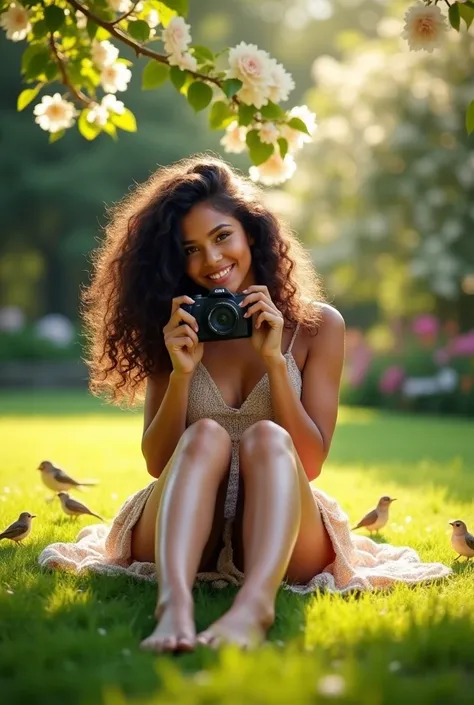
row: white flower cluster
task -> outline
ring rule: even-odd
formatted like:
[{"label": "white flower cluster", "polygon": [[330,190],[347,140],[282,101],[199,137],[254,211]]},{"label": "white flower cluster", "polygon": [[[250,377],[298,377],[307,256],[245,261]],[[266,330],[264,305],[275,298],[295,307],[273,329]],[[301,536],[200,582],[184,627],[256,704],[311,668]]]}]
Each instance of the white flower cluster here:
[{"label": "white flower cluster", "polygon": [[39,104],[35,105],[34,112],[36,116],[35,120],[42,129],[51,133],[56,133],[62,130],[70,127],[74,124],[77,111],[73,103],[66,100],[58,93],[51,96],[44,96]]},{"label": "white flower cluster", "polygon": [[20,41],[26,38],[27,34],[31,31],[30,12],[17,2],[12,2],[6,11],[0,15],[0,25],[6,32],[7,39],[14,41]]},{"label": "white flower cluster", "polygon": [[175,16],[171,20],[166,28],[163,29],[161,37],[164,44],[164,48],[171,66],[176,66],[181,70],[188,70],[193,72],[197,70],[197,62],[195,58],[189,51],[189,46],[191,42],[190,26],[185,21],[183,17]]},{"label": "white flower cluster", "polygon": [[236,95],[245,105],[254,105],[257,109],[267,105],[269,101],[276,103],[287,100],[295,85],[291,75],[265,51],[254,45],[242,42],[229,50],[229,68],[227,72],[227,78],[235,78],[241,80],[243,85]]},{"label": "white flower cluster", "polygon": [[93,62],[101,72],[100,79],[102,87],[107,93],[114,93],[127,90],[128,84],[132,75],[130,69],[123,63],[118,61],[119,51],[112,43],[106,40],[102,41],[93,40],[91,56]]},{"label": "white flower cluster", "polygon": [[[409,48],[414,51],[425,50],[431,53],[435,48],[442,45],[444,37],[444,33],[448,30],[448,26],[444,17],[438,5],[426,5],[422,2],[418,2],[409,8],[405,15],[405,25],[403,35],[408,42]],[[457,0],[463,3],[464,0]]]},{"label": "white flower cluster", "polygon": [[[250,168],[250,175],[253,180],[262,182],[266,185],[276,185],[282,183],[292,177],[296,169],[296,165],[293,154],[300,149],[304,144],[312,141],[312,136],[316,129],[316,115],[309,110],[307,106],[296,106],[289,111],[289,119],[296,117],[304,122],[310,134],[310,136],[285,124],[279,125],[271,122],[256,124],[261,142],[274,145],[275,150],[271,157],[259,166]],[[232,153],[241,153],[247,148],[246,141],[246,136],[249,129],[255,129],[255,126],[245,127],[239,126],[236,120],[229,125],[221,142],[227,152]],[[277,140],[282,137],[288,141],[288,153],[282,158]]]},{"label": "white flower cluster", "polygon": [[87,121],[92,124],[102,127],[106,125],[109,119],[111,113],[116,114],[123,114],[125,110],[124,103],[116,99],[115,95],[109,94],[103,97],[100,104],[94,104],[89,111],[87,115]]}]

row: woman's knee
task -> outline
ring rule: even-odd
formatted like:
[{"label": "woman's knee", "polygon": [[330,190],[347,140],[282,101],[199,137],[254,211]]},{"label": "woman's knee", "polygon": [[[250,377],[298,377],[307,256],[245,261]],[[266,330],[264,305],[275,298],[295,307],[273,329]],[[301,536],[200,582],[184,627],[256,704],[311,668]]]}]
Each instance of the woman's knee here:
[{"label": "woman's knee", "polygon": [[185,430],[179,442],[179,452],[189,455],[204,457],[211,459],[213,455],[217,454],[224,459],[230,458],[231,452],[231,440],[227,431],[217,422],[212,419],[206,418],[197,421]]},{"label": "woman's knee", "polygon": [[240,455],[243,461],[262,454],[291,453],[292,455],[294,449],[291,437],[287,431],[273,421],[267,420],[262,420],[254,424],[245,431],[242,436],[240,442]]}]

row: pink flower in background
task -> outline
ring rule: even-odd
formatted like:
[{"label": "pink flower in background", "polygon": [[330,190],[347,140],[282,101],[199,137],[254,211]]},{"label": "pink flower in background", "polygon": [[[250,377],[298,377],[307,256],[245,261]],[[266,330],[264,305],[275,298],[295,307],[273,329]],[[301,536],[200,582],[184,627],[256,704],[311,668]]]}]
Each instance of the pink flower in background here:
[{"label": "pink flower in background", "polygon": [[471,331],[459,336],[453,340],[449,343],[449,352],[453,357],[460,356],[460,357],[467,356],[474,356],[474,330]]},{"label": "pink flower in background", "polygon": [[379,381],[379,390],[384,394],[388,395],[396,393],[400,388],[405,378],[405,371],[400,365],[392,365],[385,369]]},{"label": "pink flower in background", "polygon": [[432,339],[437,336],[440,327],[438,319],[434,316],[430,314],[426,314],[418,317],[412,322],[412,329],[415,334],[421,338],[426,339]]}]

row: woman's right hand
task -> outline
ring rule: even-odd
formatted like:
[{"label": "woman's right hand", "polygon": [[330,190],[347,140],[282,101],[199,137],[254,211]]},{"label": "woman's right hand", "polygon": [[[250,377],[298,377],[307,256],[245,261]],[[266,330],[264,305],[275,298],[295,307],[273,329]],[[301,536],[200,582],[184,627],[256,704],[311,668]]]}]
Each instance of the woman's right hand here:
[{"label": "woman's right hand", "polygon": [[170,356],[174,372],[181,374],[189,374],[193,373],[196,367],[201,360],[203,355],[204,344],[199,342],[197,333],[198,327],[196,320],[191,314],[180,307],[182,303],[189,304],[194,303],[193,299],[188,296],[181,296],[173,299],[170,319],[163,329],[165,345]]}]

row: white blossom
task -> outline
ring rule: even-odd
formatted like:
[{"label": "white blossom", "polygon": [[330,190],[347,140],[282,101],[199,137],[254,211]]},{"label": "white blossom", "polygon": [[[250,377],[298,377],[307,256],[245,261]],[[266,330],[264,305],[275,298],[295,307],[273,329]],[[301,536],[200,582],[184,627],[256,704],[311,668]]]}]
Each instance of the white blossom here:
[{"label": "white blossom", "polygon": [[179,16],[174,16],[171,20],[166,28],[163,29],[161,37],[164,44],[165,53],[174,55],[186,53],[191,42],[190,25],[186,24],[184,18]]},{"label": "white blossom", "polygon": [[254,105],[258,108],[262,107],[268,103],[272,81],[272,60],[267,52],[259,49],[256,45],[242,43],[229,50],[229,68],[227,72],[227,78],[236,78],[242,81],[243,85],[237,94],[241,101],[248,105]]},{"label": "white blossom", "polygon": [[195,72],[198,67],[196,58],[188,52],[181,53],[177,52],[168,56],[169,64],[173,66],[177,66],[183,71],[187,70]]},{"label": "white blossom", "polygon": [[95,103],[91,108],[88,113],[86,118],[88,122],[102,127],[106,124],[109,118],[109,112],[104,105]]},{"label": "white blossom", "polygon": [[53,133],[69,128],[74,124],[77,111],[74,105],[70,102],[64,100],[60,94],[57,93],[52,96],[44,96],[41,102],[36,105],[33,112],[36,116],[35,120],[43,130]]},{"label": "white blossom", "polygon": [[269,98],[272,102],[277,103],[288,100],[289,94],[294,88],[295,84],[291,74],[284,69],[283,65],[278,63],[274,58],[270,60],[271,65],[270,74],[271,76],[269,86]]},{"label": "white blossom", "polygon": [[306,105],[296,106],[289,111],[289,119],[296,117],[302,120],[305,124],[310,134],[308,134],[292,128],[287,125],[283,125],[281,129],[281,134],[288,142],[290,152],[294,152],[301,148],[304,144],[312,141],[313,135],[317,128],[316,121],[316,115],[310,111]]},{"label": "white blossom", "polygon": [[250,176],[252,180],[261,182],[266,185],[276,185],[284,182],[292,177],[296,169],[296,165],[292,156],[288,153],[283,160],[279,153],[275,152],[271,157],[258,167],[252,166],[249,171]]},{"label": "white blossom", "polygon": [[160,23],[160,19],[158,11],[154,9],[151,9],[146,15],[144,19],[147,23],[150,28],[153,29]]},{"label": "white blossom", "polygon": [[132,4],[131,0],[108,0],[109,5],[114,11],[122,13],[126,13],[132,8]]},{"label": "white blossom", "polygon": [[106,40],[100,42],[94,39],[92,43],[92,50],[91,52],[92,60],[96,66],[100,69],[115,63],[119,55],[119,49],[110,42]]},{"label": "white blossom", "polygon": [[110,112],[117,114],[123,114],[125,110],[124,102],[117,100],[115,95],[111,94],[107,94],[102,98],[101,105],[107,109]]},{"label": "white blossom", "polygon": [[87,16],[83,13],[81,11],[77,10],[75,13],[75,17],[76,23],[78,29],[85,29],[87,26]]},{"label": "white blossom", "polygon": [[224,146],[227,153],[242,153],[246,148],[246,135],[247,131],[245,127],[239,126],[237,121],[233,121],[226,129],[226,132],[220,141],[220,144]]},{"label": "white blossom", "polygon": [[447,31],[448,27],[444,17],[440,9],[437,5],[432,5],[426,6],[423,2],[418,2],[410,8],[405,15],[405,24],[403,37],[407,39],[410,49],[414,51],[425,50],[431,53],[434,48],[441,46],[444,38],[443,34]]},{"label": "white blossom", "polygon": [[132,76],[131,72],[126,65],[120,62],[116,62],[103,68],[100,76],[101,84],[104,90],[109,93],[115,93],[118,91],[123,91],[127,90],[127,86]]},{"label": "white blossom", "polygon": [[27,34],[31,31],[31,24],[29,20],[30,16],[30,12],[19,3],[13,2],[5,12],[0,15],[0,25],[6,32],[7,39],[14,41],[20,41],[26,38]]},{"label": "white blossom", "polygon": [[275,124],[271,122],[263,124],[260,128],[258,133],[260,138],[261,142],[270,144],[274,144],[280,135],[279,130]]},{"label": "white blossom", "polygon": [[344,694],[346,690],[346,683],[344,677],[338,674],[328,674],[320,679],[317,684],[317,689],[318,693],[329,698],[332,697],[338,697]]}]

